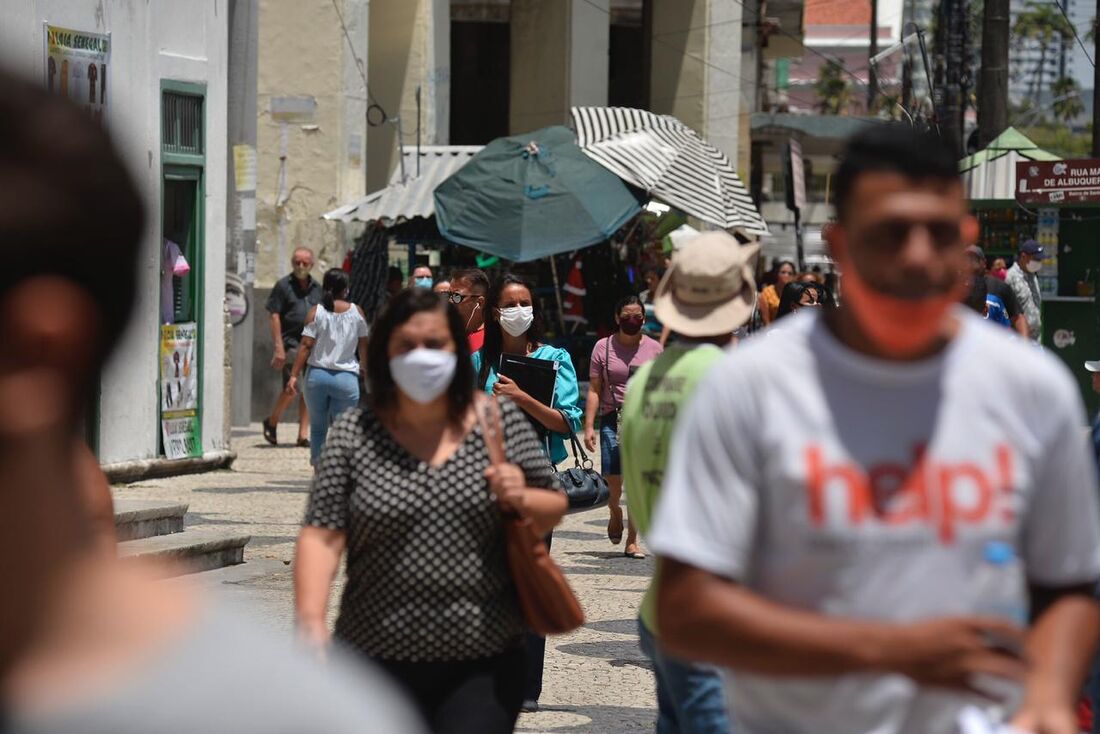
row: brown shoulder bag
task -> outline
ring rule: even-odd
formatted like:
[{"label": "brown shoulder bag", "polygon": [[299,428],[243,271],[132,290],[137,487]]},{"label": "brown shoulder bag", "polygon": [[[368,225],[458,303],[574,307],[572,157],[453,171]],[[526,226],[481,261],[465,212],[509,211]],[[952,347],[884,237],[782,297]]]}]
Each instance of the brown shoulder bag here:
[{"label": "brown shoulder bag", "polygon": [[[537,534],[529,519],[506,513],[504,519],[507,560],[523,614],[530,629],[538,635],[564,634],[579,628],[584,622],[583,610],[559,567],[551,557],[543,540]],[[495,397],[477,401],[476,410],[491,462],[495,466],[507,463],[499,406]]]}]

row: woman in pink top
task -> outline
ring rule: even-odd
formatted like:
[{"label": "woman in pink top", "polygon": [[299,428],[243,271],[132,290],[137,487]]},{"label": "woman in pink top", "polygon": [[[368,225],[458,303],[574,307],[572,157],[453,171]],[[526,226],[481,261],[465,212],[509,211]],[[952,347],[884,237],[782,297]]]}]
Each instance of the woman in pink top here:
[{"label": "woman in pink top", "polygon": [[[610,518],[607,530],[609,539],[615,546],[621,542],[624,528],[623,513],[621,508],[622,484],[618,435],[618,421],[629,378],[638,367],[660,355],[663,349],[659,342],[641,333],[645,318],[644,306],[638,297],[632,295],[621,300],[616,308],[615,319],[618,329],[615,333],[596,342],[591,359],[590,380],[585,413],[585,444],[589,451],[596,451],[595,418],[598,410],[600,421],[601,472],[607,480],[610,488]],[[628,557],[640,559],[645,557],[637,545],[637,532],[632,521],[628,520],[627,539],[624,554]]]}]

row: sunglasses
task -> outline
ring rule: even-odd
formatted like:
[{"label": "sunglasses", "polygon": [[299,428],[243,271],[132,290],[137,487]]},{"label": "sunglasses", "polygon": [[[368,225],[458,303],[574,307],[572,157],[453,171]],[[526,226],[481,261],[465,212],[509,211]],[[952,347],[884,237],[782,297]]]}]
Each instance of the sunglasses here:
[{"label": "sunglasses", "polygon": [[473,298],[478,297],[474,294],[464,294],[452,291],[448,291],[443,294],[451,304],[458,305],[468,298]]}]

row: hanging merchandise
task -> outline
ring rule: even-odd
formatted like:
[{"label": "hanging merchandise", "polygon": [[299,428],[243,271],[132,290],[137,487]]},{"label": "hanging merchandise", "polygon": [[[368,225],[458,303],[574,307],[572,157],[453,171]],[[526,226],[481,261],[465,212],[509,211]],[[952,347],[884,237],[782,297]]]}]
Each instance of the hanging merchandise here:
[{"label": "hanging merchandise", "polygon": [[587,292],[583,275],[583,264],[580,258],[575,258],[562,290],[566,294],[562,304],[564,321],[568,323],[573,333],[583,328],[587,325],[584,308],[584,303]]},{"label": "hanging merchandise", "polygon": [[164,237],[161,264],[161,324],[171,324],[175,321],[176,299],[175,278],[185,276],[190,268],[181,273],[176,271],[180,268],[179,262],[181,258],[186,265],[179,244]]},{"label": "hanging merchandise", "polygon": [[1038,210],[1038,217],[1035,238],[1043,247],[1044,257],[1038,276],[1042,296],[1056,296],[1058,292],[1058,256],[1059,234],[1059,210],[1055,208],[1043,208]]},{"label": "hanging merchandise", "polygon": [[181,252],[176,258],[173,267],[173,275],[176,277],[183,277],[190,273],[191,268],[188,262]]},{"label": "hanging merchandise", "polygon": [[350,256],[351,260],[350,295],[352,302],[363,308],[368,323],[372,322],[380,312],[386,300],[387,292],[385,288],[388,264],[388,240],[385,228],[376,223],[363,234]]}]

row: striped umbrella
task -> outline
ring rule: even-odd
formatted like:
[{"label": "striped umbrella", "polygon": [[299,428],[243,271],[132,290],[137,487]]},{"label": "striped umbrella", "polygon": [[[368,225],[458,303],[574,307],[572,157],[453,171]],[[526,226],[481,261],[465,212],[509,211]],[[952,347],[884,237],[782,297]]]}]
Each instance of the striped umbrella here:
[{"label": "striped umbrella", "polygon": [[749,234],[768,234],[767,227],[727,156],[675,117],[622,107],[573,107],[571,112],[579,146],[592,158],[627,182],[644,190],[649,194],[705,221],[723,228],[739,228]]}]

